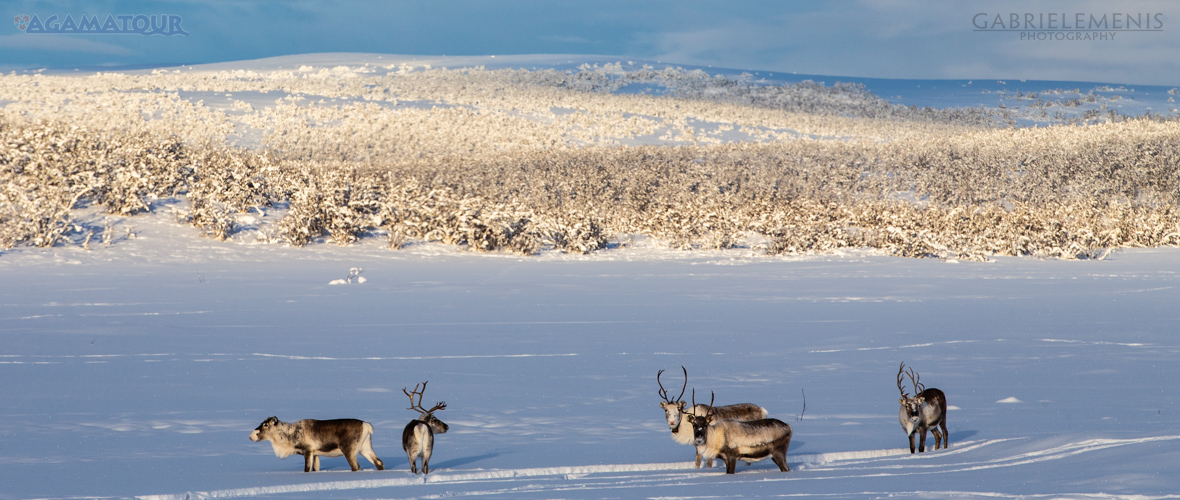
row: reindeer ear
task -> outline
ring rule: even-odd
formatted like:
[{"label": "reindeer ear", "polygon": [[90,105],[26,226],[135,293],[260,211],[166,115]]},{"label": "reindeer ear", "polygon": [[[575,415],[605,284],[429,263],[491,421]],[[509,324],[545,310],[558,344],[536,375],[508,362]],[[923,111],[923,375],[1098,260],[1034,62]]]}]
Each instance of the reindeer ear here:
[{"label": "reindeer ear", "polygon": [[917,404],[923,404],[924,402],[924,397],[921,397],[917,398]]},{"label": "reindeer ear", "polygon": [[901,398],[899,398],[899,403],[904,405],[907,401],[907,399],[903,397]]},{"label": "reindeer ear", "polygon": [[683,409],[684,409],[686,404],[684,401],[681,401],[677,402],[677,408],[682,410]]}]

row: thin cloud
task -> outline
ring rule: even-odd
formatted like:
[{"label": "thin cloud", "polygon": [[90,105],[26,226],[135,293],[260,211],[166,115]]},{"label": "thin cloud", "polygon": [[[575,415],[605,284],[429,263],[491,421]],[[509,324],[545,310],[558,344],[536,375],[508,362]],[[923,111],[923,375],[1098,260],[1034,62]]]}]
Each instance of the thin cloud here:
[{"label": "thin cloud", "polygon": [[1112,12],[1110,4],[1052,2],[1032,8],[1025,3],[1009,2],[983,6],[957,3],[935,4],[905,0],[866,0],[858,2],[832,2],[814,10],[739,18],[720,17],[708,25],[634,34],[628,55],[684,64],[707,65],[824,75],[885,78],[1014,79],[1066,80],[1169,85],[1180,80],[1180,61],[1173,58],[1178,44],[1166,12],[1169,5],[1156,2],[1132,2],[1113,9],[1122,12],[1164,12],[1164,32],[1119,32],[1113,40],[1081,42],[1061,41],[1021,41],[1017,32],[985,33],[974,30],[971,18],[979,12]]},{"label": "thin cloud", "polygon": [[78,36],[43,34],[30,35],[26,34],[19,34],[15,35],[0,35],[0,49],[8,49],[28,51],[42,51],[76,53],[128,56],[138,52],[122,46],[96,40],[92,37],[99,35],[92,35],[86,38]]},{"label": "thin cloud", "polygon": [[542,36],[537,39],[547,42],[568,43],[590,43],[590,40],[583,37],[573,36]]}]

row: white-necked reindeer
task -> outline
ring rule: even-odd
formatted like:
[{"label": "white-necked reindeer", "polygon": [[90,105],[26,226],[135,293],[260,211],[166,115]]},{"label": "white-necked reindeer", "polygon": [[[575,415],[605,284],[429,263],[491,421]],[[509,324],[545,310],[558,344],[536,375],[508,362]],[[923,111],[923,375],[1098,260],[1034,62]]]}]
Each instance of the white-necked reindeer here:
[{"label": "white-necked reindeer", "polygon": [[[403,448],[407,454],[412,473],[417,473],[416,461],[420,456],[423,474],[429,474],[429,462],[432,452],[435,433],[442,434],[449,430],[449,426],[434,416],[432,412],[446,410],[446,402],[439,402],[429,410],[422,408],[421,403],[427,381],[421,384],[421,391],[417,385],[412,393],[403,388],[403,392],[410,398],[411,407],[407,409],[419,412],[419,417],[408,423],[404,429],[402,438]],[[414,403],[414,396],[418,396],[418,402]]]},{"label": "white-necked reindeer", "polygon": [[261,423],[248,437],[255,442],[270,440],[275,455],[282,459],[296,453],[305,457],[305,472],[320,471],[320,456],[336,457],[341,456],[345,457],[352,471],[361,470],[356,457],[359,453],[366,458],[379,470],[384,470],[383,463],[376,455],[372,447],[371,438],[374,429],[370,423],[354,419],[319,420],[309,419],[300,420],[293,423],[283,422],[272,416]]},{"label": "white-necked reindeer", "polygon": [[[712,410],[719,419],[728,419],[746,421],[764,419],[768,413],[766,409],[755,404],[745,403],[716,407],[709,405],[698,405],[694,403],[692,407],[687,409],[682,397],[687,385],[687,369],[682,365],[685,380],[680,394],[675,400],[669,399],[667,391],[663,388],[660,377],[665,370],[660,370],[657,375],[657,382],[660,388],[659,393],[664,401],[659,404],[665,411],[667,422],[674,440],[682,444],[694,444],[692,417],[704,416]],[[701,451],[698,446],[695,462],[697,468],[701,468],[702,458]],[[711,458],[705,460],[705,466],[711,468],[713,462]]]},{"label": "white-necked reindeer", "polygon": [[897,385],[901,394],[899,416],[900,423],[907,435],[911,453],[915,452],[914,434],[920,434],[920,439],[917,452],[925,452],[926,431],[930,430],[936,439],[936,450],[943,447],[949,448],[949,434],[946,423],[947,403],[944,393],[936,388],[926,389],[920,382],[920,376],[910,368],[908,374],[914,387],[915,397],[910,397],[903,387],[903,376],[906,367],[902,362],[897,375]]},{"label": "white-necked reindeer", "polygon": [[[749,463],[770,457],[782,472],[790,471],[785,458],[792,436],[792,430],[789,424],[773,418],[745,421],[719,418],[715,412],[711,411],[702,416],[692,416],[692,422],[694,441],[699,453],[707,459],[720,458],[726,463],[726,474],[734,474],[739,460]],[[695,390],[693,403],[695,407]]]}]

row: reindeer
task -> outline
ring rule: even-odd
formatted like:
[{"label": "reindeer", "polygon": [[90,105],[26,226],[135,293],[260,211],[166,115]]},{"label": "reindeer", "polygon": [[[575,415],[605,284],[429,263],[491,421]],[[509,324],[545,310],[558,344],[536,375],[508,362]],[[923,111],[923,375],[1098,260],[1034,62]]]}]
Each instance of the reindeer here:
[{"label": "reindeer", "polygon": [[[404,429],[402,438],[403,448],[407,454],[411,467],[411,472],[417,474],[416,460],[421,457],[423,475],[429,473],[429,462],[432,452],[435,433],[442,434],[449,430],[449,426],[434,416],[432,412],[446,410],[446,402],[439,402],[428,411],[420,405],[428,381],[421,384],[421,391],[416,384],[415,391],[409,392],[403,387],[403,391],[410,399],[411,407],[407,409],[416,411],[420,414],[418,418],[409,422]],[[414,403],[414,396],[418,396],[418,403]]]},{"label": "reindeer", "polygon": [[[789,424],[773,418],[748,421],[742,421],[718,418],[717,414],[711,410],[703,416],[697,415],[692,417],[694,441],[700,454],[708,459],[721,458],[726,463],[726,474],[735,474],[738,459],[749,464],[769,457],[783,472],[790,471],[786,461],[786,456],[792,435],[792,430]],[[693,396],[695,407],[695,390]]]},{"label": "reindeer", "polygon": [[304,455],[305,465],[304,472],[320,471],[320,456],[335,457],[344,456],[348,462],[352,471],[361,470],[355,455],[360,454],[370,461],[378,470],[384,470],[383,463],[376,455],[372,447],[371,438],[374,429],[370,423],[354,419],[320,420],[306,419],[291,423],[283,422],[273,416],[263,421],[248,437],[255,442],[270,440],[275,454],[280,458],[285,458],[293,454]]},{"label": "reindeer", "polygon": [[925,452],[926,433],[928,429],[932,432],[936,441],[936,450],[944,447],[949,449],[949,435],[946,422],[947,402],[944,394],[941,390],[934,388],[927,389],[920,382],[920,376],[910,368],[908,374],[916,394],[913,398],[908,395],[903,387],[903,375],[905,367],[904,362],[900,365],[897,377],[897,385],[901,395],[900,401],[899,419],[903,429],[908,435],[910,452],[915,453],[914,433],[920,434],[920,440],[917,452]]},{"label": "reindeer", "polygon": [[[718,407],[694,404],[691,409],[685,410],[686,403],[681,399],[687,385],[687,369],[682,365],[685,381],[680,394],[675,400],[669,399],[667,391],[663,388],[659,378],[665,370],[660,370],[657,375],[657,382],[660,387],[659,394],[664,401],[660,403],[666,414],[666,420],[670,428],[673,439],[680,444],[692,444],[694,440],[692,433],[692,417],[705,415],[710,411],[714,411],[718,418],[747,421],[766,418],[768,413],[765,408],[749,403],[743,403]],[[695,459],[695,467],[701,468],[702,459],[699,447]],[[713,463],[712,459],[707,459],[704,467],[711,468]],[[690,418],[683,418],[686,414]]]}]

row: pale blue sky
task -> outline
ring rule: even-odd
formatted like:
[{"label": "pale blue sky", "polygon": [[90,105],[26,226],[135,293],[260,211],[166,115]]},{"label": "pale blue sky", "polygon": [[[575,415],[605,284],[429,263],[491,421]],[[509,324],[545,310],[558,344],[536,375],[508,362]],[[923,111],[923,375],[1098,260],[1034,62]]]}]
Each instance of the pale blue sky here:
[{"label": "pale blue sky", "polygon": [[[1180,1],[1023,1],[985,2],[882,0],[790,2],[786,1],[624,1],[564,2],[549,0],[489,1],[43,1],[4,0],[0,12],[8,19],[18,15],[56,16],[160,14],[181,15],[188,36],[146,36],[130,34],[28,34],[9,21],[0,26],[0,68],[25,68],[217,62],[312,52],[367,52],[424,55],[472,55],[558,53],[613,55],[682,64],[844,76],[895,78],[1029,79],[1073,80],[1166,85],[1180,85],[1180,6]],[[1022,40],[1019,32],[976,32],[971,20],[977,14],[1056,13],[1112,16],[1116,13],[1160,14],[1160,31],[1118,31],[1112,40]]]}]

